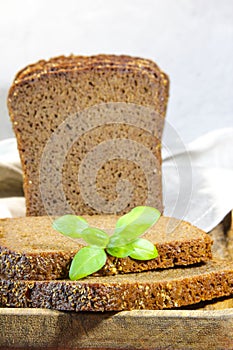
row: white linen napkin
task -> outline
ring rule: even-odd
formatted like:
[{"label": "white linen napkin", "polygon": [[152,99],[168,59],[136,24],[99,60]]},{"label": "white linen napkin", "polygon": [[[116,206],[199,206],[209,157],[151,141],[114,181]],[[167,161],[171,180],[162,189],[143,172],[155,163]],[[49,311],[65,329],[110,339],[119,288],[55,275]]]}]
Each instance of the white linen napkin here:
[{"label": "white linen napkin", "polygon": [[20,161],[17,149],[16,140],[12,138],[11,139],[7,139],[0,142],[0,198],[10,196],[8,197],[15,196],[23,196],[22,185],[22,173]]},{"label": "white linen napkin", "polygon": [[233,128],[224,128],[207,133],[184,147],[180,150],[169,151],[164,148],[163,153],[163,176],[164,214],[188,221],[194,225],[208,232],[216,226],[233,208]]}]

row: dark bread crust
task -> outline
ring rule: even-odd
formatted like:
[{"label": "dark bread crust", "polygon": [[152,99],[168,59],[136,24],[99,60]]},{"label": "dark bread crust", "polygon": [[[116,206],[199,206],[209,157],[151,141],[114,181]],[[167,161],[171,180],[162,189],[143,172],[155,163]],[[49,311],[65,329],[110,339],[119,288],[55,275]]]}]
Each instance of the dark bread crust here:
[{"label": "dark bread crust", "polygon": [[[0,275],[10,279],[38,280],[67,278],[70,263],[76,252],[83,246],[83,242],[72,240],[62,235],[51,228],[52,218],[46,217],[29,217],[25,218],[5,219],[0,220]],[[159,253],[158,258],[146,261],[135,260],[128,257],[122,260],[108,255],[107,264],[95,275],[111,275],[144,271],[162,268],[169,268],[175,266],[184,266],[209,261],[212,257],[211,249],[212,243],[211,238],[204,232],[186,222],[180,222],[175,219],[161,217],[154,227],[147,232],[144,236],[156,245]],[[113,229],[117,220],[117,216],[85,216],[90,225],[109,230]],[[169,222],[177,226],[172,233],[168,231]]]},{"label": "dark bread crust", "polygon": [[29,65],[25,68],[18,72],[15,78],[16,83],[21,80],[40,74],[45,74],[49,72],[56,71],[69,68],[76,69],[89,66],[91,69],[97,66],[108,66],[113,67],[115,66],[127,68],[131,67],[136,69],[145,70],[153,74],[155,78],[161,76],[164,80],[164,85],[168,86],[169,82],[169,78],[165,73],[161,71],[157,64],[151,60],[137,57],[133,57],[125,55],[107,55],[102,54],[94,56],[77,56],[73,55],[67,56],[60,56],[47,60],[41,60],[36,63]]},{"label": "dark bread crust", "polygon": [[[8,104],[9,112],[17,139],[24,177],[24,189],[26,201],[27,215],[48,215],[38,189],[40,161],[46,143],[58,126],[70,115],[74,115],[93,106],[103,103],[111,103],[120,102],[148,107],[157,114],[151,133],[134,127],[135,132],[131,132],[132,126],[127,125],[123,128],[117,124],[101,126],[101,118],[99,128],[86,134],[75,143],[67,156],[67,160],[64,165],[64,189],[66,197],[73,210],[81,214],[96,214],[100,212],[87,205],[81,196],[79,188],[74,180],[78,176],[70,168],[69,163],[75,164],[75,171],[79,171],[79,166],[84,157],[90,150],[85,146],[90,138],[100,144],[103,140],[103,135],[107,139],[114,132],[114,138],[121,138],[132,139],[148,148],[153,154],[157,161],[156,168],[157,172],[153,175],[157,185],[153,205],[163,212],[161,173],[161,139],[168,98],[169,84],[168,78],[153,61],[126,56],[98,55],[89,57],[79,56],[59,57],[45,61],[41,61],[27,67],[18,73],[8,95]],[[145,204],[147,190],[148,190],[145,176],[135,164],[124,165],[122,160],[116,161],[110,161],[107,165],[110,170],[109,177],[107,181],[108,191],[104,190],[107,200],[114,199],[117,191],[113,188],[114,177],[124,169],[124,179],[133,174],[134,193],[128,207],[116,213],[121,215],[135,206]],[[107,180],[100,175],[98,179],[98,190],[104,189]]]},{"label": "dark bread crust", "polygon": [[149,309],[154,310],[179,307],[198,303],[203,301],[230,295],[233,293],[233,267],[231,262],[223,261],[210,261],[204,265],[187,268],[173,269],[156,272],[146,272],[137,274],[119,275],[112,277],[91,277],[75,282],[66,280],[56,281],[19,281],[7,280],[1,279],[0,284],[1,291],[0,298],[0,306],[7,307],[16,307],[45,308],[69,311],[115,311],[139,309]]},{"label": "dark bread crust", "polygon": [[159,67],[151,60],[121,55],[118,56],[114,55],[81,56],[74,56],[72,55],[67,57],[63,56],[52,58],[48,61],[42,60],[34,64],[28,66],[20,71],[16,76],[8,95],[9,103],[15,92],[14,90],[17,86],[34,81],[43,77],[48,78],[49,75],[54,74],[65,74],[74,71],[78,71],[80,72],[92,70],[96,71],[109,70],[124,73],[132,71],[147,75],[154,85],[156,81],[159,86],[158,93],[161,104],[158,112],[160,116],[165,117],[169,93],[169,79],[167,74],[161,71]]}]

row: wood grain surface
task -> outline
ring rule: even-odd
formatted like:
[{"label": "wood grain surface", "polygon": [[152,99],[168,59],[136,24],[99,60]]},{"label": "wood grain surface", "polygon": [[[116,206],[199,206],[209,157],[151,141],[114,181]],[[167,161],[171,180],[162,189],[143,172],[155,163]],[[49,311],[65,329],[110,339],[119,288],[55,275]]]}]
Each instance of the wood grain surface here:
[{"label": "wood grain surface", "polygon": [[100,314],[94,313],[67,313],[56,311],[37,309],[2,309],[0,320],[0,336],[2,349],[14,348],[16,347],[24,349],[92,349],[183,349],[233,349],[233,309],[205,311],[201,310],[184,310],[136,311],[122,312],[113,314],[105,313]]}]

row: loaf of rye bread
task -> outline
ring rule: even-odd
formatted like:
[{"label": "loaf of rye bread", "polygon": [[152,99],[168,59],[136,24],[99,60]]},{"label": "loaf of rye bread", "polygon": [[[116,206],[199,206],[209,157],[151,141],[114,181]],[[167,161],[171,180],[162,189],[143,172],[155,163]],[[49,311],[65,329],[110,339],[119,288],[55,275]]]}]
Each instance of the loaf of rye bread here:
[{"label": "loaf of rye bread", "polygon": [[[83,246],[84,242],[77,240],[73,240],[64,236],[52,228],[52,217],[31,217],[8,219],[4,219],[0,220],[0,275],[10,279],[38,280],[67,278],[70,263],[76,252]],[[149,240],[155,244],[158,250],[159,256],[155,259],[145,261],[135,260],[128,257],[119,259],[119,258],[108,256],[106,264],[98,273],[98,275],[112,275],[122,273],[138,272],[155,269],[194,264],[210,260],[212,256],[211,252],[212,240],[206,233],[186,222],[161,216],[158,221],[143,237]],[[97,227],[106,230],[110,235],[118,218],[113,215],[94,215],[92,216],[84,216],[90,226]],[[172,232],[168,230],[171,219],[174,229]]]},{"label": "loaf of rye bread", "polygon": [[72,311],[115,311],[139,309],[149,309],[153,310],[178,307],[195,304],[200,302],[233,294],[233,267],[232,262],[212,260],[202,265],[193,267],[168,269],[161,271],[151,271],[132,274],[100,277],[90,277],[77,281],[62,280],[40,281],[30,281],[1,279],[0,284],[1,293],[0,296],[0,306],[13,307],[49,308],[53,309]]},{"label": "loaf of rye bread", "polygon": [[[72,211],[81,215],[86,214],[112,213],[123,214],[138,205],[148,204],[162,211],[161,158],[161,139],[168,98],[169,82],[167,75],[161,71],[155,63],[149,60],[126,56],[104,55],[86,57],[80,56],[59,57],[29,65],[18,73],[9,92],[8,101],[9,112],[17,140],[24,176],[24,189],[26,201],[27,215],[33,216],[48,215],[60,215]],[[117,187],[119,181],[128,180],[133,188],[128,193],[124,187]],[[99,162],[91,167],[92,161],[86,156],[92,156],[92,152],[98,151]],[[96,149],[100,145],[107,148]],[[92,182],[90,175],[96,176]],[[94,160],[98,157],[94,154]]]}]

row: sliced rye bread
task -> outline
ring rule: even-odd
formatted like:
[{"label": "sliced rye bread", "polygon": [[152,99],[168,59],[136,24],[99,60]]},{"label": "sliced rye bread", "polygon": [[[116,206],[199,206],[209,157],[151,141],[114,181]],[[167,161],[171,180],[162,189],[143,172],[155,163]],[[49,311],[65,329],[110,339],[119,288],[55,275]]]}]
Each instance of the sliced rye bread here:
[{"label": "sliced rye bread", "polygon": [[[155,207],[162,211],[161,158],[161,138],[168,97],[169,83],[168,78],[153,61],[127,56],[100,55],[87,57],[78,56],[60,57],[30,65],[18,73],[9,92],[8,103],[9,112],[17,139],[24,176],[24,188],[26,200],[27,215],[36,216],[50,214],[62,215],[64,211],[63,197],[54,199],[56,193],[39,174],[47,171],[48,166],[43,168],[41,160],[48,141],[56,132],[61,123],[65,122],[65,136],[73,140],[68,147],[63,135],[60,135],[60,143],[51,150],[54,154],[50,165],[51,169],[62,172],[62,183],[66,200],[68,204],[67,212],[71,209],[80,214],[95,214],[103,212],[109,212],[121,214],[138,205],[144,205],[149,197],[147,204]],[[81,181],[77,181],[81,164],[97,145],[117,139],[132,140],[128,147],[129,155],[124,159],[114,153],[115,147],[109,144],[109,153],[102,165],[97,168],[96,188],[103,201],[111,202],[109,207],[94,205],[87,200],[85,191],[81,187],[85,186]],[[154,162],[149,166],[149,174],[145,172],[145,166],[137,160],[131,158],[132,154],[139,153],[135,151],[136,144],[140,146],[142,151],[146,149],[152,153]],[[133,194],[119,205],[114,206],[117,196],[126,193],[123,189],[116,191],[116,185],[120,179],[127,179],[134,187]],[[87,110],[87,124],[93,127],[78,138],[75,138],[81,113]],[[59,156],[67,145],[65,161],[57,164],[56,151]],[[41,195],[40,186],[41,182],[46,195],[46,199]],[[111,118],[107,120],[106,113],[110,113],[111,109]],[[146,155],[142,153],[142,160],[148,159]],[[70,117],[75,125],[70,125]],[[122,123],[122,115],[126,117]],[[122,107],[122,103],[128,106]],[[94,119],[96,124],[92,124]],[[48,212],[51,207],[52,211]]]},{"label": "sliced rye bread", "polygon": [[6,280],[2,279],[0,282],[1,291],[0,298],[0,306],[5,307],[17,307],[48,308],[67,311],[115,311],[139,309],[149,309],[153,310],[160,309],[172,308],[195,304],[200,302],[230,295],[233,293],[233,267],[232,262],[212,260],[200,266],[164,270],[123,275],[99,277],[89,277],[79,281],[58,280],[56,281],[26,281]]},{"label": "sliced rye bread", "polygon": [[[68,277],[68,270],[72,259],[77,251],[83,246],[83,242],[65,237],[51,228],[53,219],[50,217],[27,217],[25,218],[4,219],[0,220],[0,274],[6,278],[32,280],[59,279]],[[98,275],[112,275],[120,273],[124,273],[137,272],[161,268],[194,264],[207,261],[212,258],[211,248],[212,244],[211,238],[201,230],[193,226],[186,222],[161,216],[158,221],[143,237],[148,239],[155,244],[158,250],[159,256],[155,259],[144,261],[135,260],[128,257],[120,259],[110,256],[108,256],[106,265],[98,272]],[[111,215],[105,216],[95,215],[93,216],[84,216],[90,226],[97,227],[104,229],[109,232],[114,229],[117,220],[117,216]],[[175,228],[170,233],[169,226],[169,222]]]}]

